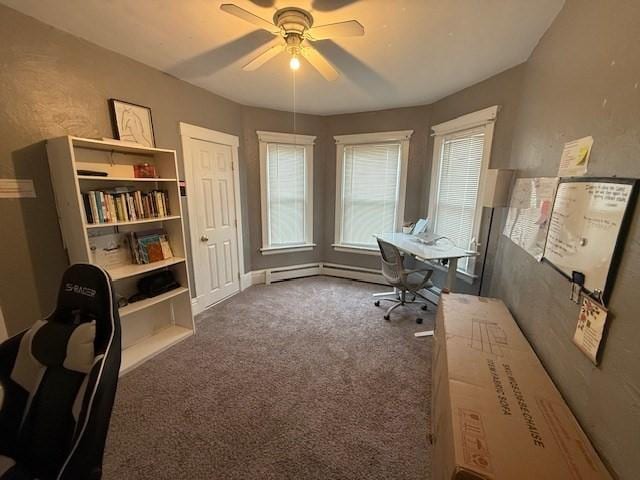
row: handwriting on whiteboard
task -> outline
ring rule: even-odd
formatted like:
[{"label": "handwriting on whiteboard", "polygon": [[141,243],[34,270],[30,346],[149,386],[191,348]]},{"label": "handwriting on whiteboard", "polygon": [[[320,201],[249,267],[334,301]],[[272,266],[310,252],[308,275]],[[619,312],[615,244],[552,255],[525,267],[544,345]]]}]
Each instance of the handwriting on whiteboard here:
[{"label": "handwriting on whiteboard", "polygon": [[553,209],[544,253],[544,257],[567,275],[571,275],[572,270],[585,273],[585,288],[591,291],[598,290],[603,291],[626,208],[633,185],[602,182],[566,182],[559,185]]}]

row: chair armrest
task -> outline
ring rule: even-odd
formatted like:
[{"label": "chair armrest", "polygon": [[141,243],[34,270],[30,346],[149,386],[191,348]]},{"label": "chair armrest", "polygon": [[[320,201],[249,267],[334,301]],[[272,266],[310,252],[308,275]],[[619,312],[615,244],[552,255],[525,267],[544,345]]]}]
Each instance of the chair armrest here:
[{"label": "chair armrest", "polygon": [[0,343],[0,381],[7,380],[9,379],[14,366],[15,360],[17,356],[22,338],[26,331],[26,330]]},{"label": "chair armrest", "polygon": [[26,402],[28,396],[26,391],[13,382],[10,377],[13,370],[20,345],[23,336],[26,330],[0,343],[0,383],[3,389],[0,400],[0,454],[11,456],[16,446],[16,434],[21,418],[22,407]]}]

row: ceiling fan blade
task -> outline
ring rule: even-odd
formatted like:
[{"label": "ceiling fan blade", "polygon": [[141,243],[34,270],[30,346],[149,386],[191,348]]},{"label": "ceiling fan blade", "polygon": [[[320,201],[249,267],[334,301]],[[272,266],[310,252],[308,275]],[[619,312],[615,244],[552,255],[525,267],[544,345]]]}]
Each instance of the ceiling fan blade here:
[{"label": "ceiling fan blade", "polygon": [[364,27],[356,20],[347,21],[310,28],[306,33],[307,38],[311,40],[320,40],[338,37],[359,36],[364,35]]},{"label": "ceiling fan blade", "polygon": [[312,0],[312,9],[325,12],[337,10],[344,7],[356,2],[359,0]]},{"label": "ceiling fan blade", "polygon": [[279,44],[269,48],[261,53],[244,66],[243,65],[243,70],[248,71],[254,71],[279,54],[284,51],[284,45]]},{"label": "ceiling fan blade", "polygon": [[261,7],[274,7],[275,4],[275,0],[248,0],[255,4]]},{"label": "ceiling fan blade", "polygon": [[318,72],[328,81],[333,81],[337,79],[339,75],[335,69],[323,55],[319,53],[316,49],[309,45],[307,45],[302,48],[301,53]]},{"label": "ceiling fan blade", "polygon": [[257,16],[252,13],[237,6],[233,4],[222,4],[220,7],[221,10],[237,17],[255,25],[262,29],[266,30],[274,34],[278,34],[279,30],[277,26],[270,22],[262,18]]}]

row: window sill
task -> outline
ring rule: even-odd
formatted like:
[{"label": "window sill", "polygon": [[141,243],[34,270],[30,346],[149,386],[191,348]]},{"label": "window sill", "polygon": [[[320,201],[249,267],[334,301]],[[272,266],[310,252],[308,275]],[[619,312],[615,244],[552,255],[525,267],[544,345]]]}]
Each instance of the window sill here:
[{"label": "window sill", "polygon": [[380,254],[379,249],[374,247],[364,247],[349,245],[336,244],[332,244],[334,250],[339,252],[354,253],[372,255],[379,256]]},{"label": "window sill", "polygon": [[260,249],[262,255],[266,255],[279,254],[301,252],[306,251],[310,251],[317,245],[314,243],[309,243],[311,244],[291,245],[271,247],[264,247]]}]

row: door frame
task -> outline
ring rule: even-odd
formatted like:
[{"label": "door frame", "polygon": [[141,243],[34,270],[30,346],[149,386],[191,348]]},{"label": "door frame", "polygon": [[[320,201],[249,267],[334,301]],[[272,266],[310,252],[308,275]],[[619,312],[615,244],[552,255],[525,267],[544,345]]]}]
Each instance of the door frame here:
[{"label": "door frame", "polygon": [[[215,143],[230,147],[231,151],[234,188],[234,195],[236,218],[237,222],[236,229],[238,258],[239,292],[243,290],[243,279],[245,275],[243,240],[243,227],[240,190],[239,159],[238,153],[239,143],[239,137],[234,135],[212,130],[183,122],[179,122],[179,130],[181,142],[183,167],[186,183],[187,213],[189,220],[189,232],[195,291],[198,292],[197,279],[195,272],[194,256],[199,245],[197,241],[198,234],[197,229],[197,222],[192,221],[192,212],[196,212],[195,200],[188,189],[195,185],[194,172],[191,162],[189,141],[193,139]],[[196,296],[192,300],[194,315],[206,309],[204,305],[200,305],[199,301],[200,297]]]}]

